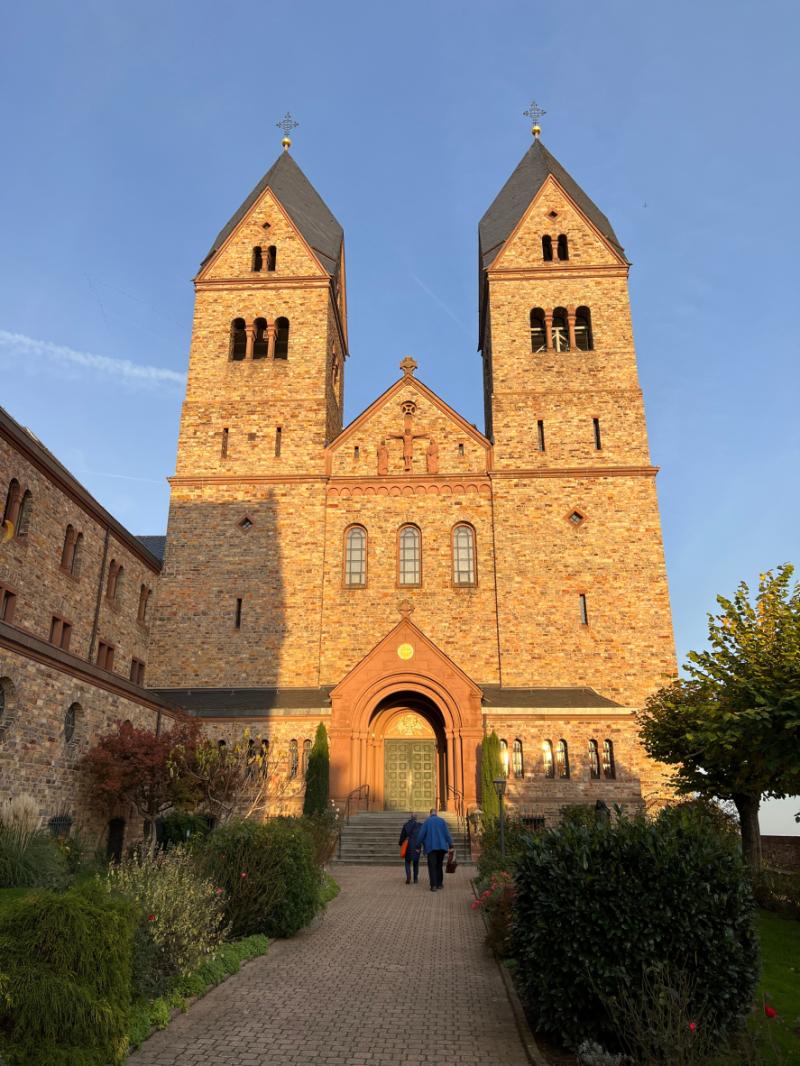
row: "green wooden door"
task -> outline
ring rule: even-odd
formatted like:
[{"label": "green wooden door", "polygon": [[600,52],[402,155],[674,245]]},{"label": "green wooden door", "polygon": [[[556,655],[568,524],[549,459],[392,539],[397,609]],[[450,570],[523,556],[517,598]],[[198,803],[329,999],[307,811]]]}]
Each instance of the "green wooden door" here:
[{"label": "green wooden door", "polygon": [[386,740],[384,746],[385,755],[384,806],[386,810],[394,810],[424,812],[435,806],[436,786],[436,749],[434,740]]}]

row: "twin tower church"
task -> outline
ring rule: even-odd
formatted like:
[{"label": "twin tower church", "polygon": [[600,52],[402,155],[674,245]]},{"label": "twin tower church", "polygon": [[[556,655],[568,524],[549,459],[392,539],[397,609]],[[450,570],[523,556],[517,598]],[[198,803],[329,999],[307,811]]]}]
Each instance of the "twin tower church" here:
[{"label": "twin tower church", "polygon": [[[79,815],[60,723],[75,693],[72,727],[87,745],[104,724],[125,716],[140,723],[184,713],[200,717],[211,735],[229,742],[248,728],[285,766],[284,806],[301,798],[304,756],[320,720],[331,737],[331,797],[341,801],[356,790],[372,810],[472,809],[480,803],[480,750],[485,732],[497,731],[508,771],[507,800],[524,815],[553,822],[565,804],[604,801],[633,807],[662,789],[660,772],[638,746],[632,714],[676,669],[658,505],[629,312],[627,257],[608,219],[538,139],[533,142],[479,223],[479,312],[486,432],[480,432],[423,383],[413,357],[403,358],[397,380],[347,427],[342,422],[349,361],[343,228],[286,148],[217,236],[199,269],[188,375],[166,538],[134,538],[87,496],[70,526],[101,527],[84,547],[83,573],[64,591],[47,581],[35,594],[54,601],[23,627],[23,602],[36,581],[32,550],[12,574],[15,536],[0,551],[0,587],[16,581],[17,618],[0,623],[0,672],[12,712],[0,741],[0,770],[25,766],[46,807]],[[56,674],[48,696],[59,729],[49,728],[52,751],[32,773],[21,743],[33,693]],[[98,594],[85,597],[85,634],[56,649],[43,631],[84,579]],[[128,607],[108,596],[112,564],[129,569]],[[64,509],[50,520],[52,557],[62,552]],[[23,647],[37,635],[52,659]],[[19,426],[15,455],[31,450]],[[139,610],[136,624],[120,625],[122,614]],[[20,503],[26,486],[10,465]],[[36,525],[36,499],[28,516],[30,538]]]}]

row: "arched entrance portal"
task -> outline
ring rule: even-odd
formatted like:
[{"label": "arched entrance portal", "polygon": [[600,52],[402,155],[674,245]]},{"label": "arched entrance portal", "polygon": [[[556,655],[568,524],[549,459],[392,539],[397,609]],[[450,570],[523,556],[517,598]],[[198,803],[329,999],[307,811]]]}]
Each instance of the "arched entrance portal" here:
[{"label": "arched entrance portal", "polygon": [[448,782],[452,783],[452,769],[447,766],[447,747],[443,716],[432,701],[411,693],[399,693],[385,699],[372,712],[369,729],[369,743],[374,752],[371,788],[373,809],[425,812],[434,806],[444,810],[447,806]]}]

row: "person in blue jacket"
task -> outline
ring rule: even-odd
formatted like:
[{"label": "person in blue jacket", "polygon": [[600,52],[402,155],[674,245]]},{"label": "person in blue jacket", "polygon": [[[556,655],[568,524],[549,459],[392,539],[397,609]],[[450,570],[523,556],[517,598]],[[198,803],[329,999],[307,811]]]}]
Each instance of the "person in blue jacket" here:
[{"label": "person in blue jacket", "polygon": [[412,813],[408,821],[403,825],[399,839],[399,843],[401,847],[404,841],[408,839],[408,846],[404,857],[406,877],[406,884],[411,883],[411,872],[413,864],[413,881],[416,885],[418,881],[420,854],[420,847],[418,841],[418,837],[421,827],[421,823],[417,821],[416,814]]},{"label": "person in blue jacket", "polygon": [[444,857],[448,849],[453,846],[451,835],[446,822],[438,816],[435,809],[431,809],[429,817],[424,822],[417,838],[418,844],[424,847],[427,859],[431,891],[441,890],[443,886],[443,867]]}]

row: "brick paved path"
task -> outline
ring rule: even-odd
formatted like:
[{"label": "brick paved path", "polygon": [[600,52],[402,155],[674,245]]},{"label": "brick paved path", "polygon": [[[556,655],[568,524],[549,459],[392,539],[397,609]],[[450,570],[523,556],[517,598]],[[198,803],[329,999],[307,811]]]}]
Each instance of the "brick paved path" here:
[{"label": "brick paved path", "polygon": [[320,1064],[326,1066],[441,1064],[528,1066],[497,965],[484,948],[481,916],[470,910],[469,875],[461,866],[440,892],[431,893],[425,881],[406,887],[400,867],[335,867],[333,873],[343,889],[319,925],[291,940],[272,943],[266,956],[251,963],[154,1036],[127,1061],[130,1066],[281,1066],[285,1064]]}]

